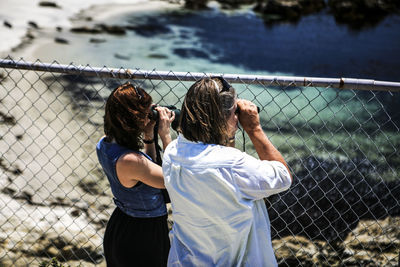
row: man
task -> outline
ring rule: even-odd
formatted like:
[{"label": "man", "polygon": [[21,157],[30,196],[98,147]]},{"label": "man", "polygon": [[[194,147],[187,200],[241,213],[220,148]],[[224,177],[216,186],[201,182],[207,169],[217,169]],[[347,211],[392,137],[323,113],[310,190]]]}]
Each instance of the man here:
[{"label": "man", "polygon": [[[171,142],[164,153],[163,168],[165,184],[171,199],[174,223],[171,233],[171,246],[168,262],[168,266],[277,266],[272,246],[270,231],[270,223],[263,198],[286,190],[290,187],[292,180],[289,169],[280,153],[267,138],[261,127],[257,108],[252,102],[245,100],[237,100],[235,90],[221,78],[204,78],[192,85],[185,97],[180,116],[180,134],[177,139]],[[259,160],[235,148],[234,138],[239,122],[250,138],[257,152]]]}]

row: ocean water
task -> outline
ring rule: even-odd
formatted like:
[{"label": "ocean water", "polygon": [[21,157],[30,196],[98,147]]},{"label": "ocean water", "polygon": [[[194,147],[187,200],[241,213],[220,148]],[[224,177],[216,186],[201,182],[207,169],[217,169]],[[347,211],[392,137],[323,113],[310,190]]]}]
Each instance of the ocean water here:
[{"label": "ocean water", "polygon": [[[49,60],[58,59],[61,63],[89,64],[93,66],[100,66],[180,71],[203,72],[290,75],[309,77],[333,77],[359,78],[392,81],[400,81],[400,16],[389,16],[377,25],[354,31],[349,26],[337,24],[332,16],[323,12],[303,17],[298,23],[284,23],[268,25],[248,7],[237,11],[222,11],[218,9],[192,12],[185,10],[153,11],[144,11],[116,16],[103,23],[110,25],[118,25],[132,27],[124,36],[64,33],[59,34],[70,41],[68,48],[61,44],[51,44],[53,49],[45,49],[46,53],[40,53]],[[100,39],[105,42],[95,43],[89,42],[93,38]],[[60,56],[59,49],[64,49]]]},{"label": "ocean water", "polygon": [[[193,12],[185,10],[151,11],[116,16],[103,23],[110,25],[130,26],[125,36],[82,34],[62,32],[62,36],[70,41],[67,50],[65,45],[53,43],[42,47],[43,62],[55,60],[66,65],[70,63],[97,67],[124,68],[148,70],[234,74],[286,75],[303,77],[356,78],[392,81],[400,81],[400,16],[389,16],[377,25],[356,30],[344,25],[337,24],[332,16],[323,12],[303,17],[299,22],[268,25],[248,8],[234,11],[222,11],[217,9]],[[260,116],[265,130],[282,151],[294,160],[304,155],[317,154],[329,157],[355,158],[359,157],[372,159],[383,166],[397,164],[398,158],[396,149],[399,145],[400,111],[396,108],[400,103],[399,94],[348,91],[343,93],[331,88],[283,88],[235,84],[240,97],[256,102],[261,108]],[[163,104],[174,104],[179,108],[189,84],[162,82],[143,84],[147,88],[155,87],[151,92],[154,100]],[[93,37],[103,41],[98,43],[89,42]],[[57,49],[64,49],[63,53],[52,53]]]},{"label": "ocean water", "polygon": [[[130,25],[141,25],[160,30],[153,32],[141,29],[135,32],[151,42],[161,38],[165,45],[161,47],[154,45],[150,46],[151,53],[147,53],[148,58],[154,55],[163,55],[169,62],[171,69],[184,70],[180,64],[181,60],[207,62],[207,68],[201,64],[197,64],[192,71],[206,71],[210,69],[226,73],[230,66],[247,73],[281,73],[287,75],[329,77],[348,77],[395,81],[399,81],[400,57],[400,16],[390,17],[375,27],[357,31],[352,30],[345,26],[336,24],[333,17],[323,13],[305,17],[296,24],[285,23],[269,26],[264,23],[262,19],[249,10],[225,13],[214,10],[199,12],[168,12],[154,16],[133,15],[125,19]],[[129,51],[133,58],[135,52]],[[176,57],[181,59],[176,62]]]}]

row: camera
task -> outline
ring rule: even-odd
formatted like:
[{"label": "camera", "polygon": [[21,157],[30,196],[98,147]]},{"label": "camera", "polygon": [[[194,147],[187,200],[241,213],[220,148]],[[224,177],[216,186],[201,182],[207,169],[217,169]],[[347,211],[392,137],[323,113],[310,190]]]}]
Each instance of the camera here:
[{"label": "camera", "polygon": [[[172,105],[165,105],[167,106],[162,106],[160,107],[165,107],[175,113],[175,117],[172,123],[171,122],[171,126],[176,132],[179,125],[180,111],[179,109]],[[149,117],[151,120],[158,121],[159,117],[159,113],[158,112],[155,108],[158,107],[155,105],[151,107],[151,112],[149,113]]]}]

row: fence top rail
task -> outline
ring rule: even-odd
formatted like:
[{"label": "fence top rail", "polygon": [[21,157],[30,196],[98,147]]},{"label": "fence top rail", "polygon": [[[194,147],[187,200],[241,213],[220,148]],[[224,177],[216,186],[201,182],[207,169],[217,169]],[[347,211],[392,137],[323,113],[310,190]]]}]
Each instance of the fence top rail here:
[{"label": "fence top rail", "polygon": [[85,66],[79,65],[64,65],[56,62],[52,63],[43,63],[39,61],[33,62],[24,61],[23,59],[16,61],[12,59],[0,59],[0,68],[22,69],[27,70],[79,75],[94,76],[104,78],[137,79],[169,80],[190,81],[195,81],[206,76],[209,77],[222,76],[226,80],[231,83],[261,84],[273,87],[295,87],[304,86],[327,87],[342,89],[365,90],[400,92],[400,82],[378,81],[370,79],[342,78],[301,77],[297,76],[279,76],[257,75],[233,74],[211,73],[189,72],[162,71],[134,69],[98,67]]}]

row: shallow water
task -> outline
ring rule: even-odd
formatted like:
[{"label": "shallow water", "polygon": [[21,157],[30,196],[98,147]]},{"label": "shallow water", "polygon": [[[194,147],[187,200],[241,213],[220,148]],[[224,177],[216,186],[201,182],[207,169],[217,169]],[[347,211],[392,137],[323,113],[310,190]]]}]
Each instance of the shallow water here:
[{"label": "shallow water", "polygon": [[[389,17],[376,27],[357,31],[336,24],[332,16],[322,13],[305,17],[298,24],[280,24],[267,27],[260,18],[250,11],[244,10],[228,14],[215,11],[206,11],[193,13],[183,12],[169,12],[160,14],[156,16],[140,17],[133,15],[127,19],[130,24],[160,26],[171,30],[152,35],[147,38],[153,40],[158,38],[168,45],[168,49],[159,49],[155,47],[153,52],[186,60],[206,60],[213,64],[229,65],[241,68],[247,73],[279,73],[300,76],[337,77],[348,77],[398,81],[400,65],[400,16]],[[217,67],[219,72],[226,72],[225,68]],[[178,61],[171,68],[179,68]],[[141,36],[147,37],[142,32]]]},{"label": "shallow water", "polygon": [[[304,17],[296,24],[283,23],[272,25],[266,25],[261,18],[248,9],[227,12],[216,10],[191,12],[183,10],[170,11],[147,11],[110,18],[105,24],[128,26],[132,27],[125,36],[62,33],[70,42],[69,47],[57,44],[51,49],[44,48],[47,53],[40,53],[49,59],[58,59],[63,63],[89,64],[93,66],[100,66],[164,70],[202,72],[290,75],[310,77],[332,77],[360,78],[393,81],[400,81],[400,16],[389,16],[376,26],[356,31],[344,25],[337,24],[332,16],[323,12]],[[89,43],[91,38],[104,39],[102,43]],[[52,50],[64,49],[62,56],[56,52],[52,54]]]},{"label": "shallow water", "polygon": [[[304,17],[296,24],[283,23],[270,26],[265,25],[262,19],[249,10],[244,9],[239,11],[223,12],[216,10],[196,12],[182,11],[154,11],[129,14],[112,18],[105,24],[129,26],[130,30],[123,36],[63,33],[64,37],[70,41],[70,45],[50,44],[41,48],[49,62],[56,59],[61,63],[89,64],[93,67],[123,68],[167,71],[275,75],[287,75],[336,78],[340,77],[400,81],[400,16],[390,16],[376,26],[357,31],[343,25],[337,25],[332,16],[322,13]],[[235,84],[240,96],[255,102],[262,108],[260,115],[264,128],[280,148],[295,158],[303,154],[318,153],[328,157],[343,156],[347,158],[364,157],[391,162],[397,159],[395,147],[399,145],[398,130],[400,123],[400,112],[396,108],[400,103],[399,94],[344,91],[327,88],[269,88],[260,86]],[[179,109],[188,84],[156,81],[148,84],[147,90],[157,86],[151,93],[154,100],[163,104],[175,104]],[[102,43],[90,43],[91,38],[104,39]],[[52,53],[54,47],[64,49],[64,53]]]}]

